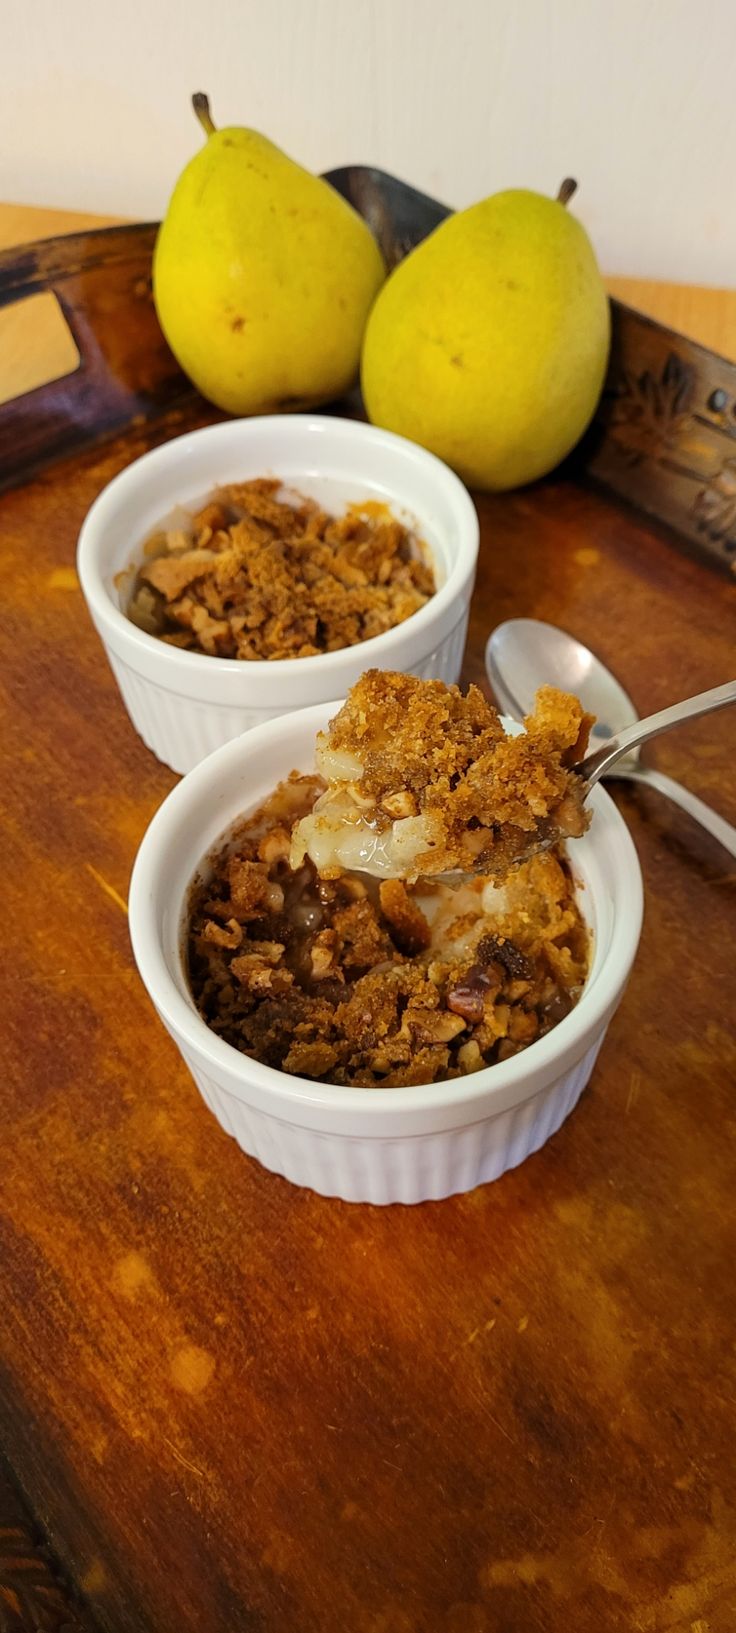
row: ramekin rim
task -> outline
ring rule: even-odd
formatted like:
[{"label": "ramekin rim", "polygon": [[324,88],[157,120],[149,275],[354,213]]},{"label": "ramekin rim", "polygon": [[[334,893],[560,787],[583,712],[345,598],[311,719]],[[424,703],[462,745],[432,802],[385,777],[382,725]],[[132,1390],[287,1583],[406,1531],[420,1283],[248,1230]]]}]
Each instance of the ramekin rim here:
[{"label": "ramekin rim", "polygon": [[[594,816],[605,822],[612,838],[616,865],[611,867],[611,890],[614,901],[613,926],[603,965],[586,985],[577,1005],[553,1030],[510,1059],[484,1068],[459,1080],[451,1080],[379,1090],[327,1084],[285,1073],[243,1055],[213,1032],[195,1009],[194,1000],[186,1001],[171,975],[157,928],[153,896],[157,860],[169,828],[179,824],[203,784],[212,782],[213,762],[236,758],[246,738],[256,750],[260,739],[288,734],[296,713],[304,726],[341,702],[319,703],[262,723],[221,746],[189,772],[162,802],[144,835],[135,860],[129,890],[130,933],[136,962],[146,990],[173,1035],[206,1061],[214,1071],[227,1078],[230,1092],[248,1097],[248,1077],[259,1092],[273,1097],[273,1115],[297,1112],[299,1107],[340,1117],[352,1111],[360,1118],[447,1111],[454,1102],[486,1104],[488,1116],[493,1101],[518,1086],[518,1102],[525,1100],[524,1081],[541,1074],[558,1057],[573,1055],[578,1060],[606,1022],[629,976],[639,942],[643,913],[643,881],[637,852],[627,826],[609,795],[598,785],[590,796]],[[620,911],[621,882],[626,877],[626,912]]]},{"label": "ramekin rim", "polygon": [[[475,569],[479,545],[479,521],[472,497],[460,478],[438,457],[408,439],[368,423],[335,415],[259,415],[246,419],[233,419],[190,431],[156,446],[123,468],[103,488],[87,512],[80,530],[77,551],[77,568],[84,595],[101,626],[133,652],[158,659],[172,676],[177,673],[194,685],[197,674],[242,680],[245,674],[255,681],[296,679],[300,672],[333,674],[337,687],[340,668],[354,663],[356,650],[366,655],[366,668],[379,664],[382,657],[442,619]],[[461,525],[460,543],[445,581],[421,608],[401,623],[361,643],[302,658],[242,661],[191,652],[168,644],[138,628],[115,604],[104,581],[99,559],[105,526],[119,503],[134,488],[143,467],[166,458],[169,450],[185,448],[194,441],[213,440],[236,427],[293,425],[298,422],[308,435],[332,432],[381,445],[397,445],[419,465],[432,469],[439,482],[450,494]]]}]

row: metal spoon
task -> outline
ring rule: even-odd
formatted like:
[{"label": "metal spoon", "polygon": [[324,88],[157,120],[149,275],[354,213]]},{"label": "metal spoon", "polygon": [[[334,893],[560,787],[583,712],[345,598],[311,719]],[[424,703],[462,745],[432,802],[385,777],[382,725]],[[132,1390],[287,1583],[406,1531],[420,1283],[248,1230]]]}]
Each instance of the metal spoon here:
[{"label": "metal spoon", "polygon": [[591,782],[588,766],[594,767],[593,781],[609,775],[638,782],[658,790],[683,809],[725,847],[731,855],[736,856],[736,828],[677,781],[639,762],[639,744],[676,724],[736,700],[736,681],[716,688],[640,722],[632,700],[605,666],[582,644],[557,627],[530,618],[505,621],[492,632],[486,647],[486,666],[489,679],[502,711],[519,720],[531,712],[537,687],[548,682],[576,695],[586,708],[598,716],[591,734],[591,753],[577,770]]}]

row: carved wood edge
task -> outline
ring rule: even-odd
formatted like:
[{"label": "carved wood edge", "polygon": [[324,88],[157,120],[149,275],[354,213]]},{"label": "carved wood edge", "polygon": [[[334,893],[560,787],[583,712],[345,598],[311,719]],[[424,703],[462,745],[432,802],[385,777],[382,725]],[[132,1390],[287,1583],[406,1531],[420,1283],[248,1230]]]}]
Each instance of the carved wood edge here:
[{"label": "carved wood edge", "polygon": [[0,307],[47,287],[58,280],[94,270],[98,266],[109,268],[152,255],[158,224],[154,223],[124,224],[106,228],[92,229],[34,242],[0,252]]},{"label": "carved wood edge", "polygon": [[[77,344],[81,365],[76,371],[0,408],[0,488],[21,485],[40,468],[127,430],[131,425],[165,420],[174,407],[205,407],[168,349],[156,320],[151,293],[151,262],[157,223],[106,228],[48,240],[0,255],[0,306],[47,288],[55,292]],[[605,387],[593,425],[572,457],[568,469],[590,478],[674,531],[712,563],[728,569],[736,565],[736,365],[612,299],[612,349]],[[388,174],[369,166],[350,166],[326,172],[326,179],[366,218],[376,235],[390,268],[452,212],[448,208]]]},{"label": "carved wood edge", "polygon": [[163,419],[176,406],[201,404],[201,399],[179,368],[164,339],[155,315],[151,287],[151,265],[156,225],[147,224],[107,228],[51,239],[0,255],[0,308],[45,290],[55,295],[75,342],[80,359],[79,368],[0,407],[0,489],[21,486],[38,471],[74,453],[92,448],[133,426]]},{"label": "carved wood edge", "polygon": [[73,1589],[69,1587],[48,1546],[39,1527],[35,1523],[4,1460],[0,1459],[0,1633],[98,1633],[97,1626]]},{"label": "carved wood edge", "polygon": [[573,457],[573,465],[636,508],[668,526],[714,564],[731,571],[736,567],[736,364],[613,300],[612,346],[606,381],[593,426]]}]

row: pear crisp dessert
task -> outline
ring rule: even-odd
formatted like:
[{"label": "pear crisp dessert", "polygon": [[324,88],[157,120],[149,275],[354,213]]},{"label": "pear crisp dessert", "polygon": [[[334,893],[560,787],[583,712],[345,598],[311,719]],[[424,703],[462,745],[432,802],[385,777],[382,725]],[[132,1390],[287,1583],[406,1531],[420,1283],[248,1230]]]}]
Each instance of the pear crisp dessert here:
[{"label": "pear crisp dessert", "polygon": [[[333,850],[322,874],[304,847],[304,833],[326,793],[323,777],[293,773],[255,814],[239,824],[192,887],[187,928],[188,975],[193,996],[204,1021],[233,1047],[283,1072],[334,1084],[387,1088],[453,1079],[507,1059],[550,1031],[577,1003],[588,969],[588,936],[564,856],[554,848],[512,867],[503,878],[467,877],[458,889],[435,877],[408,882],[390,872],[380,877],[336,865]],[[388,813],[393,822],[421,819],[423,790],[443,782],[446,797],[468,773],[480,748],[488,759],[503,735],[481,693],[416,682],[437,706],[426,724],[424,744],[408,732],[385,750],[383,781],[366,748],[367,732],[354,732],[342,710],[338,743],[329,732],[330,753],[363,758],[340,767],[369,780],[358,784],[358,797],[369,802],[407,792],[416,803],[416,815]],[[527,835],[530,805],[557,813],[565,799],[572,799],[571,831],[581,832],[582,817],[567,784],[564,761],[583,729],[581,712],[555,701],[556,693],[536,711],[529,762],[509,762],[493,797],[494,822],[512,821]],[[377,695],[378,677],[367,676],[350,694],[349,710],[358,696]],[[445,761],[438,755],[441,737],[447,746]],[[389,763],[397,774],[389,794]],[[505,785],[508,809],[499,803]]]},{"label": "pear crisp dessert", "polygon": [[291,863],[297,868],[307,854],[323,878],[339,874],[344,868],[411,881],[448,874],[504,874],[513,863],[561,839],[581,836],[589,819],[583,807],[584,785],[572,768],[583,757],[592,720],[576,699],[551,687],[541,688],[520,736],[506,735],[496,710],[473,685],[464,696],[458,687],[371,669],[353,686],[342,709],[317,741],[316,765],[328,788],[294,830]]},{"label": "pear crisp dessert", "polygon": [[183,525],[155,533],[147,542],[127,610],[133,623],[167,643],[201,654],[245,661],[303,658],[362,643],[405,621],[431,598],[437,587],[424,545],[381,504],[371,501],[350,507],[341,518],[328,514],[310,499],[292,503],[278,496],[283,486],[278,480],[262,478],[225,486]]}]

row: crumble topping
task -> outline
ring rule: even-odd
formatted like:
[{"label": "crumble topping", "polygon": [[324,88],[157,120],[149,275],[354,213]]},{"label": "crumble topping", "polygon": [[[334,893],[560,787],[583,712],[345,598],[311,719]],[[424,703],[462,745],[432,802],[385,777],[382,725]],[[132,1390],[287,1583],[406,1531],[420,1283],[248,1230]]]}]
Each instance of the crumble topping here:
[{"label": "crumble topping", "polygon": [[585,788],[570,768],[583,757],[592,720],[576,699],[549,686],[540,689],[522,735],[507,737],[496,710],[473,685],[464,696],[457,686],[372,669],[353,686],[344,705],[318,742],[316,762],[328,789],[294,831],[291,860],[296,867],[308,856],[323,877],[335,876],[344,868],[409,880],[455,872],[504,873],[517,858],[559,839],[582,835],[589,819],[582,803]]},{"label": "crumble topping", "polygon": [[264,478],[225,486],[185,526],[157,532],[148,540],[127,611],[133,623],[170,644],[207,655],[244,660],[273,660],[306,657],[358,644],[405,621],[431,598],[437,585],[420,543],[383,505],[372,501],[350,508],[342,518],[329,515],[308,499],[294,505],[276,497],[282,483]]},{"label": "crumble topping", "polygon": [[308,858],[294,870],[289,864],[293,829],[324,791],[322,778],[292,773],[254,816],[241,823],[213,861],[211,876],[193,886],[188,929],[188,965],[192,993],[206,1024],[237,1049],[283,1071],[331,1083],[382,1088],[456,1078],[513,1055],[556,1025],[577,1002],[587,971],[588,941],[565,860],[551,851],[515,868],[501,884],[475,877],[455,892],[436,880],[413,886],[393,877],[379,880],[349,872],[322,879]]}]

